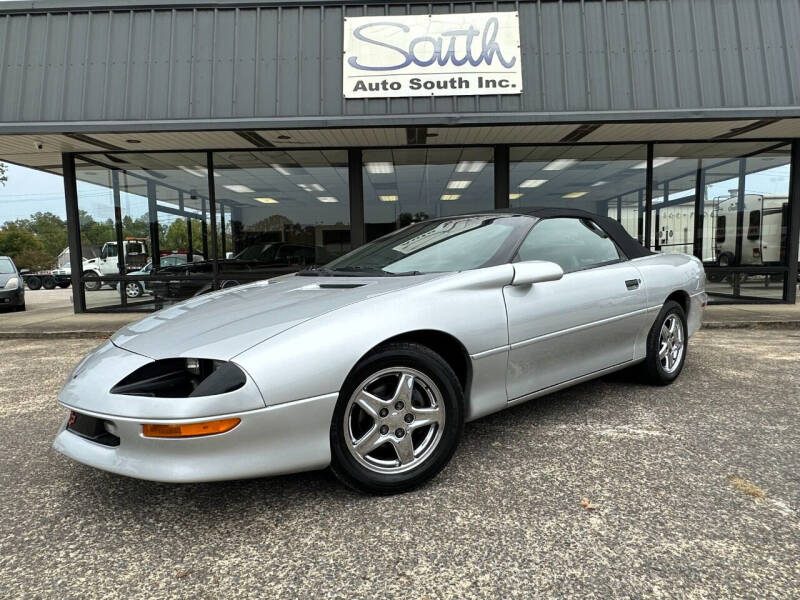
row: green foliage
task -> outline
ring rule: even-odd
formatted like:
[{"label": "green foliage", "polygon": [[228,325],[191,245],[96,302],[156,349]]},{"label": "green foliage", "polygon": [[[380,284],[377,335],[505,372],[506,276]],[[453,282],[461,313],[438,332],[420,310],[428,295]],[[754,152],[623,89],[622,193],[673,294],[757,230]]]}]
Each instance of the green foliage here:
[{"label": "green foliage", "polygon": [[27,263],[31,260],[36,263],[41,262],[43,256],[45,257],[42,244],[36,236],[32,232],[25,228],[14,222],[7,222],[0,231],[0,255],[7,255],[12,258],[19,269],[28,268],[33,268]]},{"label": "green foliage", "polygon": [[28,269],[33,272],[51,269],[53,266],[53,261],[49,254],[35,249],[27,249],[17,254],[13,259],[18,269]]},{"label": "green foliage", "polygon": [[0,184],[4,185],[7,181],[7,177],[6,173],[7,167],[2,163],[0,163]]}]

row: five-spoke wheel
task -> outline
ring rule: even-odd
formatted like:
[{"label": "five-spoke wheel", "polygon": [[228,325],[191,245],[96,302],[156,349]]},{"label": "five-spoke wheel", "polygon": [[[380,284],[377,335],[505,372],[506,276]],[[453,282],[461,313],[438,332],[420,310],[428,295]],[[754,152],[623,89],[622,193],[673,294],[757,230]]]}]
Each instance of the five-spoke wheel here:
[{"label": "five-spoke wheel", "polygon": [[357,461],[368,469],[381,473],[396,473],[406,471],[425,461],[440,441],[446,416],[440,390],[430,378],[421,372],[407,367],[397,367],[380,370],[362,382],[350,399],[345,414],[345,425],[349,450]]},{"label": "five-spoke wheel", "polygon": [[643,367],[646,376],[653,383],[660,385],[667,385],[676,379],[683,367],[685,360],[687,344],[687,336],[686,315],[682,306],[677,302],[670,300],[664,304],[648,335],[647,342],[647,353]]},{"label": "five-spoke wheel", "polygon": [[672,312],[664,321],[661,327],[660,334],[660,346],[658,356],[663,369],[667,373],[673,373],[680,365],[683,357],[684,347],[683,337],[684,333],[682,323],[678,315]]},{"label": "five-spoke wheel", "polygon": [[461,385],[452,368],[441,356],[424,346],[411,343],[392,343],[379,348],[362,360],[353,370],[342,387],[331,427],[332,470],[343,482],[360,491],[385,494],[406,491],[423,483],[437,474],[452,457],[463,427],[463,406]]}]

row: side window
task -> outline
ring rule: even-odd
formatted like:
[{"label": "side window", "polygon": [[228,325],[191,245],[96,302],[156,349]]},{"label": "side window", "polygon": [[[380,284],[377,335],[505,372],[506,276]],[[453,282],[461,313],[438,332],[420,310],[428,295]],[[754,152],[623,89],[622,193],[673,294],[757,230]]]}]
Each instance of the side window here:
[{"label": "side window", "polygon": [[749,213],[749,223],[747,235],[747,239],[751,241],[758,240],[761,235],[760,229],[761,221],[761,210],[754,210]]},{"label": "side window", "polygon": [[723,215],[718,215],[716,223],[716,235],[715,240],[717,244],[721,244],[725,242],[726,234],[726,217]]},{"label": "side window", "polygon": [[567,218],[554,218],[539,221],[523,242],[517,254],[517,259],[521,261],[537,260],[550,261],[559,264],[566,273],[618,262],[621,257],[616,245],[604,231],[592,221],[587,219]]}]

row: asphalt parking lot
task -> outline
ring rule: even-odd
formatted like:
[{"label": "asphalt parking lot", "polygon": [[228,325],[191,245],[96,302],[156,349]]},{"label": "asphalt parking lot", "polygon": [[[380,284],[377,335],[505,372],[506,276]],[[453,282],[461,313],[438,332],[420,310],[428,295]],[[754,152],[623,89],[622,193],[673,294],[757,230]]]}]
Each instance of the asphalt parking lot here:
[{"label": "asphalt parking lot", "polygon": [[[54,403],[57,391],[72,366],[100,340],[0,340],[0,598],[36,597],[337,598],[569,597],[796,598],[800,570],[800,331],[715,330],[702,332],[693,340],[683,376],[670,388],[646,387],[624,372],[470,423],[452,464],[429,486],[404,496],[373,498],[354,495],[322,471],[278,478],[202,485],[165,485],[127,479],[78,466],[49,448],[65,412]],[[595,509],[581,507],[584,497]]]}]

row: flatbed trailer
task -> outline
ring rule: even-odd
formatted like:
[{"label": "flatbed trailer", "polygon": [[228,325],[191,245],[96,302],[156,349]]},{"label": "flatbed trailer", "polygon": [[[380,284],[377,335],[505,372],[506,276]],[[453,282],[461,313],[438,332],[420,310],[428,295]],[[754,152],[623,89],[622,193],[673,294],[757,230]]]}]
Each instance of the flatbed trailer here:
[{"label": "flatbed trailer", "polygon": [[29,290],[35,291],[43,288],[49,290],[53,289],[57,287],[64,288],[68,288],[71,284],[71,279],[70,275],[58,275],[44,272],[46,273],[25,273],[21,274],[24,282],[27,286]]}]

